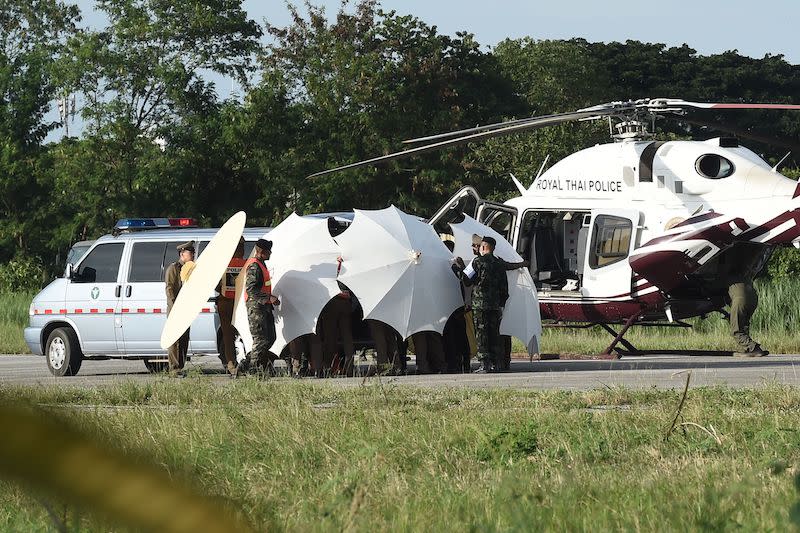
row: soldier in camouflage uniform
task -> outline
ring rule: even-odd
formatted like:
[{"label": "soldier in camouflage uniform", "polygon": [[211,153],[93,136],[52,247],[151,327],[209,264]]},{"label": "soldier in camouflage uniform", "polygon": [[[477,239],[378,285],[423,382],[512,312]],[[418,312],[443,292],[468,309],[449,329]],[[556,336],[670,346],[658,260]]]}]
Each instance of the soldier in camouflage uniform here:
[{"label": "soldier in camouflage uniform", "polygon": [[246,273],[245,284],[245,299],[249,325],[253,340],[253,346],[248,358],[247,369],[254,372],[266,372],[271,368],[272,356],[269,350],[276,339],[276,333],[273,312],[273,305],[280,305],[279,299],[272,294],[270,275],[265,263],[271,256],[272,242],[264,239],[260,239],[256,242],[254,257],[246,262],[244,268]]},{"label": "soldier in camouflage uniform", "polygon": [[528,266],[529,262],[509,263],[493,255],[497,241],[491,237],[484,237],[480,244],[480,255],[474,258],[467,271],[461,270],[461,276],[466,286],[473,286],[472,299],[473,318],[478,346],[478,358],[481,364],[475,372],[491,372],[501,368],[504,354],[504,343],[499,331],[503,308],[508,297],[508,285],[506,271]]}]

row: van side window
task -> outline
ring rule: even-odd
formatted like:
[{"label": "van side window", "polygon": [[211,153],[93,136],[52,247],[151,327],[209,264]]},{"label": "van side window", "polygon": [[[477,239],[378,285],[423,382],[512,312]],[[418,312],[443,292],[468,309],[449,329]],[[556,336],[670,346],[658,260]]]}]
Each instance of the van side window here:
[{"label": "van side window", "polygon": [[124,243],[111,243],[99,245],[89,252],[81,263],[77,274],[74,281],[81,283],[113,283],[117,281],[118,273],[121,259],[124,247]]},{"label": "van side window", "polygon": [[163,266],[166,242],[134,242],[128,278],[128,282],[158,282],[163,281]]},{"label": "van side window", "polygon": [[589,260],[590,267],[597,268],[612,264],[622,260],[628,256],[632,231],[632,224],[629,219],[607,215],[598,215],[595,220]]}]

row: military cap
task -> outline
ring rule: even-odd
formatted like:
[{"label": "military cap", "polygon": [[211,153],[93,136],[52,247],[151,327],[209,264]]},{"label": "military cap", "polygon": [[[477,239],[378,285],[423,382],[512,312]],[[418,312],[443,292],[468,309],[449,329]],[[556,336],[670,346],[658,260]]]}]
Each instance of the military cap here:
[{"label": "military cap", "polygon": [[488,236],[484,236],[486,237],[483,237],[482,242],[486,242],[488,244],[493,248],[497,247],[496,246],[496,240],[492,237]]},{"label": "military cap", "polygon": [[483,239],[482,238],[481,236],[477,234],[473,234],[472,237],[472,244],[475,245],[479,245]]},{"label": "military cap", "polygon": [[176,247],[176,248],[178,252],[188,251],[195,252],[195,242],[193,241],[189,241],[181,244]]},{"label": "military cap", "polygon": [[268,240],[261,238],[263,239],[258,239],[255,246],[265,251],[271,251],[272,245],[273,245],[272,241]]}]

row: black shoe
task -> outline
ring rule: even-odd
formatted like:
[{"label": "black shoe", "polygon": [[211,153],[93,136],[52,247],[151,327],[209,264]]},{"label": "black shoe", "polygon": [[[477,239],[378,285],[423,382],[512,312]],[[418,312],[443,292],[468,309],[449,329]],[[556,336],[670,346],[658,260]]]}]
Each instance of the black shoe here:
[{"label": "black shoe", "polygon": [[472,373],[481,374],[485,373],[489,373],[491,372],[491,368],[483,363],[481,363],[479,367],[475,370],[472,371]]},{"label": "black shoe", "polygon": [[178,370],[176,371],[171,371],[169,374],[170,377],[178,379],[182,379],[187,377],[186,372],[183,370]]},{"label": "black shoe", "polygon": [[754,349],[741,352],[734,352],[734,357],[743,358],[752,358],[763,357],[769,355],[768,351],[761,348],[760,345],[755,345]]}]

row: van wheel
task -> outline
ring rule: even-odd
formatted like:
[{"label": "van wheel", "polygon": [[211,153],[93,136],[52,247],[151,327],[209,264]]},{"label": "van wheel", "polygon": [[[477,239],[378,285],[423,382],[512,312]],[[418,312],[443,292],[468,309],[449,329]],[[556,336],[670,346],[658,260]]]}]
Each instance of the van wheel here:
[{"label": "van wheel", "polygon": [[67,376],[72,376],[77,374],[81,366],[83,358],[77,337],[72,328],[56,328],[50,334],[47,340],[45,348],[45,354],[48,368],[53,375],[58,377]]},{"label": "van wheel", "polygon": [[169,362],[155,361],[145,359],[143,362],[147,369],[151,373],[162,373],[167,371],[169,367]]}]

